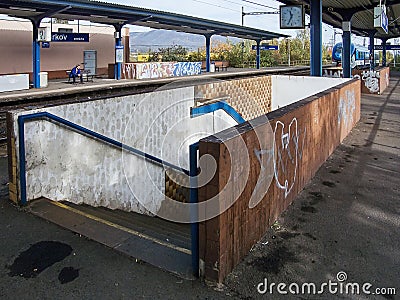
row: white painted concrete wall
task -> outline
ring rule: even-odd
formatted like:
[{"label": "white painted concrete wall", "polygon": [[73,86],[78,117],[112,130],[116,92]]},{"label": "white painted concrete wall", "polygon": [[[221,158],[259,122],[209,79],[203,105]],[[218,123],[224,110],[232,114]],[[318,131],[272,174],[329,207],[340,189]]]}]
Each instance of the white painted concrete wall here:
[{"label": "white painted concrete wall", "polygon": [[[26,148],[27,190],[28,200],[44,197],[57,201],[66,200],[79,204],[83,203],[95,206],[104,206],[109,208],[151,214],[144,207],[153,212],[157,212],[164,198],[165,181],[163,168],[140,158],[109,146],[47,121],[32,121],[25,124]],[[202,138],[237,124],[224,111],[190,119],[190,108],[194,103],[194,87],[187,87],[175,89],[89,102],[58,106],[44,109],[49,112],[128,145],[141,150],[189,170],[189,162],[188,145]],[[15,129],[18,115],[42,111],[43,109],[14,113]],[[16,128],[14,135],[18,136]]]},{"label": "white painted concrete wall", "polygon": [[19,90],[29,89],[29,74],[15,74],[11,75],[1,75],[0,78],[0,92],[12,91]]},{"label": "white painted concrete wall", "polygon": [[298,76],[272,75],[272,111],[295,102],[313,95],[345,82],[352,80],[345,78],[329,78],[321,77]]}]

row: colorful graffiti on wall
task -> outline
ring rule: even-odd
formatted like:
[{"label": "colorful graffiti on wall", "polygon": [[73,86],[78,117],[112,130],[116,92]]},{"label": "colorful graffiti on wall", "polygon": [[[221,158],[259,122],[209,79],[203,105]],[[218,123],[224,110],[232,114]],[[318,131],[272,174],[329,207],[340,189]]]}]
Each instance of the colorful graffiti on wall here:
[{"label": "colorful graffiti on wall", "polygon": [[201,74],[201,62],[178,62],[174,64],[174,68],[173,72],[174,76],[187,76]]},{"label": "colorful graffiti on wall", "polygon": [[124,64],[123,69],[123,78],[130,79],[143,79],[162,78],[194,75],[201,74],[201,62],[150,62],[148,63],[134,63]]},{"label": "colorful graffiti on wall", "polygon": [[162,78],[169,77],[173,76],[173,71],[174,63],[170,62],[153,62],[149,63],[141,63],[135,64],[136,70],[136,79],[141,79]]}]

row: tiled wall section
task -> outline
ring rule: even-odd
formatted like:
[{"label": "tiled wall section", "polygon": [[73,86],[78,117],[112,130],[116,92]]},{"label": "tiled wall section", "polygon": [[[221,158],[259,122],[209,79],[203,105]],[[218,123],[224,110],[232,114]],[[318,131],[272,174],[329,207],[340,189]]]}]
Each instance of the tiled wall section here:
[{"label": "tiled wall section", "polygon": [[261,76],[257,77],[254,77],[242,79],[237,79],[225,81],[216,81],[212,83],[195,86],[195,97],[201,104],[201,101],[213,101],[213,99],[226,99],[228,104],[234,108],[245,120],[250,120],[267,113],[271,111],[271,99],[272,95],[271,78],[270,76]]},{"label": "tiled wall section", "polygon": [[[247,123],[237,126],[240,133],[227,130],[219,134],[219,138],[209,137],[200,141],[200,156],[207,154],[212,155],[217,162],[218,172],[210,182],[199,190],[199,201],[205,201],[217,196],[220,206],[228,209],[218,216],[200,224],[200,258],[204,263],[203,271],[206,278],[222,282],[227,274],[233,269],[263,235],[269,227],[288,206],[314,175],[317,170],[349,132],[360,118],[360,80],[351,80],[327,91],[290,105],[267,115],[269,121],[261,117],[252,121],[258,126],[252,127]],[[249,160],[248,165],[244,165],[245,157]],[[257,204],[253,208],[249,208],[250,203]],[[242,141],[244,146],[240,147]]]}]

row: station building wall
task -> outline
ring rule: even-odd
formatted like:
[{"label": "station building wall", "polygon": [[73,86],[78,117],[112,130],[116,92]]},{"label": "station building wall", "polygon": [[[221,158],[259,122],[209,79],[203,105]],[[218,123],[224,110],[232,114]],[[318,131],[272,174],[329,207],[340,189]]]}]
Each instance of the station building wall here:
[{"label": "station building wall", "polygon": [[[50,42],[50,48],[41,48],[41,71],[48,72],[48,79],[66,78],[66,71],[71,69],[75,65],[83,62],[83,54],[84,50],[97,50],[97,74],[108,74],[108,64],[114,62],[114,29],[112,26],[92,25],[80,25],[79,27],[79,32],[90,34],[89,42]],[[32,73],[32,27],[31,22],[27,21],[4,20],[0,20],[0,52],[2,58],[0,68],[0,75],[9,74]],[[67,28],[72,29],[74,33],[78,32],[78,26],[67,24],[53,24],[53,31],[57,32],[59,28]],[[41,27],[46,27],[50,28],[50,24],[42,22]]]}]

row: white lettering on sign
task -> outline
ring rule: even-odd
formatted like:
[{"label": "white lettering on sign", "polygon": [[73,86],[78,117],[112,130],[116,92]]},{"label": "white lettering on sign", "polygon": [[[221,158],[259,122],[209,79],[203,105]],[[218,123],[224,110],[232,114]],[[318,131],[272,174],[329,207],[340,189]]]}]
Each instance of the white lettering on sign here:
[{"label": "white lettering on sign", "polygon": [[53,34],[52,37],[52,41],[66,41],[67,39],[67,35],[65,34]]}]

